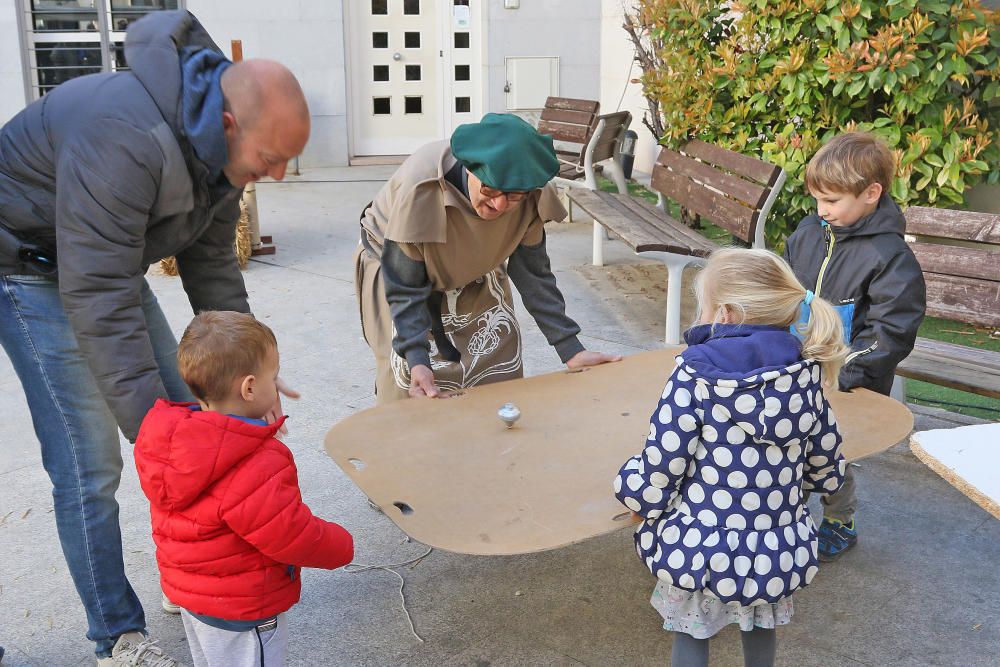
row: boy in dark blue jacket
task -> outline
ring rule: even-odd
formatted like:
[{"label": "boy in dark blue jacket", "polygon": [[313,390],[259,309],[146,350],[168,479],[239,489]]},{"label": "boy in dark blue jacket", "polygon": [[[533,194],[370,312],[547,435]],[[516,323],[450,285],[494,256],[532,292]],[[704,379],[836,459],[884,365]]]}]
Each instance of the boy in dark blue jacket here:
[{"label": "boy in dark blue jacket", "polygon": [[[895,161],[887,146],[871,134],[855,132],[839,135],[822,147],[808,164],[805,177],[806,186],[817,202],[817,213],[806,217],[786,242],[785,257],[804,286],[835,305],[843,320],[845,339],[853,349],[839,376],[840,389],[865,388],[889,395],[896,366],[911,352],[925,309],[925,286],[920,266],[904,239],[905,222],[900,209],[888,194],[895,170]],[[819,559],[830,562],[855,545],[858,539],[854,519],[857,501],[853,468],[848,467],[844,484],[837,493],[823,497],[824,515],[819,534]]]}]

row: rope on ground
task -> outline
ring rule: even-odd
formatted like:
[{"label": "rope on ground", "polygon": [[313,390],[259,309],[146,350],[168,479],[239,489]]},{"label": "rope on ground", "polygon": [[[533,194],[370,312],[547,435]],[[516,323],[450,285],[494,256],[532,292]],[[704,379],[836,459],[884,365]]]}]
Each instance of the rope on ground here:
[{"label": "rope on ground", "polygon": [[372,570],[380,570],[389,572],[396,576],[400,582],[399,593],[401,600],[401,605],[408,622],[411,634],[420,642],[424,644],[424,640],[416,633],[412,618],[407,608],[404,592],[405,582],[402,576],[393,568],[407,566],[413,567],[425,558],[433,551],[433,547],[428,547],[426,552],[416,557],[409,560],[397,563],[383,564],[371,564],[351,563],[345,566],[345,571],[352,574],[360,573]]}]

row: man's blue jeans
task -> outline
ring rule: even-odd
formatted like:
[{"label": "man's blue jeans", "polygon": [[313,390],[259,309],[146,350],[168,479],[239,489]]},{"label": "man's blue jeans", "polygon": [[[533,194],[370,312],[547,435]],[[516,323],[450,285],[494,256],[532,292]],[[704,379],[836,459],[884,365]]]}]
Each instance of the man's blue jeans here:
[{"label": "man's blue jeans", "polygon": [[[42,455],[43,464],[53,484],[54,511],[61,546],[72,577],[89,619],[88,639],[95,641],[98,657],[108,656],[117,638],[126,632],[145,630],[144,611],[124,572],[118,502],[115,498],[123,468],[117,424],[101,394],[84,356],[80,351],[60,300],[56,281],[36,276],[0,276],[0,343],[8,355],[24,389]],[[190,392],[178,375],[176,361],[177,342],[151,290],[144,280],[141,304],[161,376],[171,400],[192,400]]]}]

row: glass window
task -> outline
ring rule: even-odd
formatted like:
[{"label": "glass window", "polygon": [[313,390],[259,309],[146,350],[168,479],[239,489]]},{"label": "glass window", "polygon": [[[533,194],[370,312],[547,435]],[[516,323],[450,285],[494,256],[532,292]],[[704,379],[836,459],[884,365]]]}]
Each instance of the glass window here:
[{"label": "glass window", "polygon": [[421,40],[420,36],[420,32],[410,32],[408,31],[404,33],[404,44],[405,48],[420,48],[420,44]]},{"label": "glass window", "polygon": [[391,105],[389,97],[375,97],[373,100],[373,113],[376,115],[387,115],[391,113]]},{"label": "glass window", "polygon": [[404,0],[403,7],[403,11],[404,15],[420,15],[420,4],[419,0]]},{"label": "glass window", "polygon": [[388,36],[388,32],[372,32],[372,44],[373,48],[388,48],[389,39]]},{"label": "glass window", "polygon": [[470,65],[455,65],[455,74],[454,79],[457,81],[466,81],[470,80]]},{"label": "glass window", "polygon": [[54,0],[31,0],[32,27],[35,32],[99,32],[99,20],[98,9],[95,5],[95,0],[76,0],[72,1]]},{"label": "glass window", "polygon": [[455,97],[455,111],[458,113],[467,113],[471,111],[471,97]]},{"label": "glass window", "polygon": [[406,114],[417,114],[422,113],[422,97],[416,96],[406,96],[405,99],[404,110]]},{"label": "glass window", "polygon": [[421,76],[421,65],[405,65],[405,79],[408,81],[420,81],[422,77]]},{"label": "glass window", "polygon": [[373,81],[382,82],[389,81],[389,65],[373,65]]},{"label": "glass window", "polygon": [[178,0],[111,0],[111,30],[118,31],[125,31],[130,24],[152,11],[178,9]]},{"label": "glass window", "polygon": [[[26,14],[26,60],[35,97],[40,97],[59,84],[75,77],[94,73],[128,69],[124,54],[124,30],[133,22],[151,12],[183,8],[182,0],[17,0],[15,5]],[[106,53],[101,44],[108,46]]]},{"label": "glass window", "polygon": [[470,44],[470,36],[468,32],[455,32],[454,35],[454,44],[455,48],[469,48]]},{"label": "glass window", "polygon": [[372,0],[371,5],[371,11],[372,15],[388,15],[388,0]]}]

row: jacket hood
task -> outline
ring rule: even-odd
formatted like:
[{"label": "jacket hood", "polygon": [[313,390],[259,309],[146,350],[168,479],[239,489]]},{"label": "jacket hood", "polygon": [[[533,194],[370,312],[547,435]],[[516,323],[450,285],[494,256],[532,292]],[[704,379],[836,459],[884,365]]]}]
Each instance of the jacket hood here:
[{"label": "jacket hood", "polygon": [[[815,361],[801,359],[801,344],[788,330],[772,326],[718,324],[695,326],[684,334],[689,346],[678,358],[678,365],[703,385],[712,405],[713,416],[744,431],[749,439],[764,445],[797,445],[804,441],[815,425],[821,404],[816,395],[819,391],[820,369]],[[794,385],[797,390],[787,398]],[[818,391],[808,391],[812,384]]]},{"label": "jacket hood", "polygon": [[176,135],[182,136],[184,132],[182,117],[182,86],[181,51],[188,47],[207,48],[222,53],[198,20],[190,12],[183,10],[151,12],[128,27],[125,42],[125,57],[131,70],[144,86]]},{"label": "jacket hood", "polygon": [[143,489],[153,505],[161,509],[172,511],[182,510],[203,494],[205,490],[250,456],[264,443],[273,437],[284,421],[284,416],[276,422],[265,426],[251,424],[217,412],[189,409],[190,403],[177,403],[159,399],[148,413],[140,429],[135,448],[135,459]]}]

